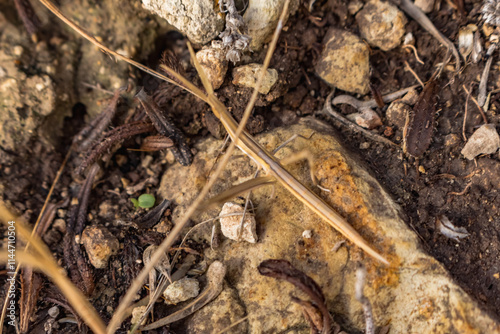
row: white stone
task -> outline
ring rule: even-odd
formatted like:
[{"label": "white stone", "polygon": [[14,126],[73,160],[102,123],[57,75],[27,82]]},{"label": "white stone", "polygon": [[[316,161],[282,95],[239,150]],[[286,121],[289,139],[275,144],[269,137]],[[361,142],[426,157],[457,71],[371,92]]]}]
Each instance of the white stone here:
[{"label": "white stone", "polygon": [[304,230],[302,234],[302,237],[306,239],[308,239],[312,238],[312,230]]},{"label": "white stone", "polygon": [[434,6],[435,0],[415,0],[414,2],[415,6],[419,7],[424,13],[430,13],[434,8]]},{"label": "white stone", "polygon": [[167,304],[177,304],[195,297],[198,296],[200,288],[198,280],[192,278],[188,278],[186,277],[174,282],[167,287],[163,293],[163,295]]},{"label": "white stone", "polygon": [[220,216],[228,215],[232,214],[236,214],[236,215],[224,217],[220,218],[221,230],[224,236],[232,240],[239,241],[246,241],[250,243],[256,243],[258,239],[256,232],[256,222],[254,216],[247,212],[244,219],[243,229],[241,233],[241,237],[238,238],[241,224],[241,220],[244,209],[243,207],[235,203],[230,202],[226,202],[223,207],[220,213]]},{"label": "white stone", "polygon": [[332,86],[345,91],[353,93],[366,94],[369,90],[369,73],[370,71],[368,46],[357,36],[352,33],[343,30],[332,28],[327,32],[323,41],[324,48],[317,63],[315,68],[318,75],[326,82]]},{"label": "white stone", "polygon": [[471,137],[468,140],[461,152],[464,157],[470,160],[481,154],[491,154],[496,152],[500,146],[500,138],[496,129],[493,124],[485,124],[475,131]]},{"label": "white stone", "polygon": [[373,129],[377,127],[382,125],[382,122],[379,116],[373,109],[369,108],[365,108],[360,111],[361,112],[351,114],[347,116],[347,118],[353,121],[360,126],[364,128],[371,129]]},{"label": "white stone", "polygon": [[194,43],[206,44],[216,37],[222,30],[224,26],[224,19],[223,15],[219,15],[218,7],[213,0],[198,0],[194,1],[186,0],[142,0],[143,5],[147,9],[163,18],[185,35]]},{"label": "white stone", "polygon": [[[232,83],[238,86],[245,87],[253,88],[255,87],[263,65],[252,63],[244,66],[240,66],[234,69],[232,73],[233,77]],[[259,93],[263,94],[267,94],[275,84],[278,78],[278,72],[274,69],[268,68],[267,72],[259,89]]]},{"label": "white stone", "polygon": [[405,27],[407,20],[403,13],[395,6],[387,2],[374,0],[367,3],[361,11],[356,16],[356,20],[362,37],[366,39],[370,45],[377,47],[385,51],[390,50],[400,45],[402,37],[405,33]]},{"label": "white stone", "polygon": [[[263,44],[269,41],[274,32],[280,17],[285,0],[248,0],[248,7],[243,16],[244,21],[247,27],[248,34],[252,39],[250,44],[250,48],[255,51],[260,50]],[[298,8],[299,2],[298,0],[290,0],[288,19],[290,14],[295,13]],[[286,25],[286,19],[284,23]]]}]

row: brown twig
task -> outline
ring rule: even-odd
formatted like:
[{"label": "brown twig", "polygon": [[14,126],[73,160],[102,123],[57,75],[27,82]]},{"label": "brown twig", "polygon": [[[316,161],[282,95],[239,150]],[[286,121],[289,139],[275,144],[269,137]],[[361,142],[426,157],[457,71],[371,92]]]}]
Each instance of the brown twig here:
[{"label": "brown twig", "polygon": [[399,146],[391,141],[385,138],[371,132],[351,122],[346,119],[341,115],[335,111],[333,109],[331,105],[331,100],[333,96],[334,92],[333,90],[326,99],[324,106],[324,110],[342,124],[352,131],[359,133],[361,133],[371,140],[387,145],[399,148]]},{"label": "brown twig", "polygon": [[465,90],[467,94],[465,104],[465,109],[463,122],[462,131],[463,138],[466,143],[467,139],[467,138],[465,133],[467,117],[468,117],[468,101],[470,96],[470,92],[466,89],[464,85],[463,84],[463,89]]},{"label": "brown twig", "polygon": [[417,61],[418,62],[423,65],[425,64],[419,57],[418,53],[415,47],[416,46],[414,46],[410,44],[405,44],[407,45],[403,45],[402,48],[410,48],[414,53],[415,57]]},{"label": "brown twig", "polygon": [[406,67],[411,74],[412,74],[422,87],[424,87],[424,83],[423,82],[419,77],[415,71],[410,67],[409,63],[405,60],[405,63]]},{"label": "brown twig", "polygon": [[468,95],[469,96],[470,96],[478,109],[483,119],[484,123],[484,124],[488,124],[488,121],[486,116],[482,108],[476,99],[470,93],[465,86],[466,85],[462,85],[463,88]]}]

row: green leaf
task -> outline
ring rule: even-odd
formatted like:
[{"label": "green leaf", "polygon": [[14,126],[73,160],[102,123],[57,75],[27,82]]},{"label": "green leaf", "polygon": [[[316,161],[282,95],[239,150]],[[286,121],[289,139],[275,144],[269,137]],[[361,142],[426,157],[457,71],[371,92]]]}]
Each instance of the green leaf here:
[{"label": "green leaf", "polygon": [[139,207],[144,208],[150,208],[154,206],[155,202],[155,198],[153,195],[149,194],[141,194],[138,199],[138,203]]},{"label": "green leaf", "polygon": [[138,208],[139,206],[139,201],[137,199],[133,198],[130,199],[132,203],[133,203],[135,208]]}]

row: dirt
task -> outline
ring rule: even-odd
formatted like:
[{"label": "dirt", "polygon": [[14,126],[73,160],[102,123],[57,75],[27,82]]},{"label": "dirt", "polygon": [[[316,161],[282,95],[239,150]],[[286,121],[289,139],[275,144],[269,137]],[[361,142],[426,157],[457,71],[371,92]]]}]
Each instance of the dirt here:
[{"label": "dirt", "polygon": [[[446,69],[439,79],[437,94],[438,105],[433,140],[424,155],[418,159],[407,156],[400,149],[388,148],[338,124],[321,111],[331,88],[314,74],[314,65],[322,49],[321,42],[329,26],[338,27],[359,35],[358,26],[342,0],[317,1],[311,14],[304,4],[290,21],[281,37],[271,63],[280,73],[278,83],[267,96],[260,96],[249,124],[249,132],[256,133],[296,122],[299,117],[312,114],[332,124],[348,147],[363,161],[403,208],[409,225],[419,236],[426,250],[444,264],[457,282],[485,308],[500,320],[500,238],[498,226],[500,219],[500,166],[498,153],[479,157],[472,161],[464,159],[460,153],[463,146],[462,127],[467,96],[463,86],[477,94],[478,81],[485,64],[484,59],[477,64],[467,64],[458,74]],[[110,95],[83,85],[83,81],[101,86],[112,91],[128,80],[139,87],[149,78],[123,64],[110,62],[95,48],[77,38],[56,20],[44,14],[44,34],[46,41],[55,35],[65,43],[48,43],[56,56],[66,42],[77,43],[77,56],[71,60],[75,67],[70,97],[72,108],[61,113],[58,120],[64,122],[55,142],[34,135],[16,150],[1,148],[0,197],[27,221],[34,224],[72,139],[85,123],[101,111]],[[139,148],[143,135],[125,141],[105,165],[96,187],[92,190],[88,211],[93,223],[105,225],[125,245],[121,253],[111,258],[108,276],[96,271],[96,287],[91,300],[104,320],[109,319],[129,284],[142,267],[136,260],[149,244],[159,243],[170,228],[168,209],[158,227],[144,231],[133,227],[129,222],[145,210],[135,210],[130,199],[144,193],[154,193],[163,172],[173,161],[172,155],[165,152],[148,153],[129,150]],[[81,13],[77,16],[93,33],[99,30],[108,46],[127,50],[142,62],[155,67],[164,49],[174,50],[183,66],[189,63],[184,40],[176,33],[166,34],[167,28],[141,9],[126,3],[126,10],[109,22],[123,22],[137,15],[146,24],[132,31],[133,24],[108,24],[104,29],[96,23],[102,15],[112,15],[117,7],[110,5],[103,8],[90,1],[79,1],[65,7],[68,13]],[[423,81],[429,80],[446,55],[446,50],[415,22],[410,20],[405,31],[413,33],[417,42],[415,46],[424,64],[420,64],[410,50],[400,48],[387,52],[371,48],[372,83],[383,95],[417,83],[415,77],[405,69],[405,61]],[[211,134],[221,138],[223,134],[207,106],[188,94],[161,84],[155,93],[166,97],[159,103],[168,109],[177,125],[187,136],[188,144]],[[465,2],[465,17],[445,2],[429,16],[440,31],[452,41],[457,41],[459,27],[472,23],[481,26],[479,11],[481,1]],[[82,160],[73,154],[55,190],[51,202],[60,204],[55,218],[66,220],[71,206],[64,200],[77,195],[81,183],[72,173]],[[251,90],[233,86],[229,74],[217,94],[238,119],[250,97]],[[470,235],[458,241],[445,237],[436,229],[436,217],[446,215],[454,225],[466,228]],[[389,124],[384,116],[387,107],[377,109],[385,125],[373,130],[398,144],[402,143],[403,129]],[[43,237],[56,257],[63,259],[62,243],[64,232],[52,226]],[[469,98],[465,134],[468,138],[483,121],[474,103]],[[43,299],[53,291],[47,280],[47,286],[42,289],[34,328],[42,328],[47,309],[54,305]],[[129,97],[120,102],[121,113],[114,118],[113,126],[119,126],[136,108],[137,104]],[[486,115],[489,123],[499,126],[500,93],[492,96]],[[0,7],[10,23],[22,31],[22,24],[15,14],[13,4]],[[498,67],[493,65],[488,87],[496,87],[499,74]],[[56,93],[60,84],[68,85],[68,78],[53,73]],[[22,62],[17,69],[31,76],[36,64],[28,68]],[[251,55],[252,62],[262,62],[265,50]],[[194,70],[189,66],[185,75],[199,85]],[[453,134],[459,138],[455,144],[449,146],[444,139]],[[187,247],[201,251],[204,246],[191,242]],[[345,115],[356,110],[343,106],[338,110]],[[65,324],[57,330],[75,330],[75,325]],[[25,42],[34,49],[36,45],[29,42],[24,31]]]}]

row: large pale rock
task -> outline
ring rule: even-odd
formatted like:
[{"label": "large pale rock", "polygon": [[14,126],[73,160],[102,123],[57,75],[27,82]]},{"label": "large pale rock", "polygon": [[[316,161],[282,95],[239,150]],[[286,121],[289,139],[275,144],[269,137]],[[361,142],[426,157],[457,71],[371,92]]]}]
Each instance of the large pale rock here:
[{"label": "large pale rock", "polygon": [[228,68],[228,63],[226,59],[226,56],[223,50],[211,47],[206,47],[196,53],[196,57],[199,63],[211,84],[213,89],[217,89],[221,86],[224,81],[225,76]]},{"label": "large pale rock", "polygon": [[469,139],[464,147],[461,152],[464,157],[470,160],[481,154],[490,154],[494,153],[499,149],[500,145],[500,137],[496,129],[495,125],[491,124],[485,124],[475,131]]},{"label": "large pale rock", "polygon": [[87,226],[84,230],[81,237],[81,242],[84,246],[89,258],[89,260],[95,268],[102,269],[106,268],[108,264],[109,258],[117,252],[119,248],[119,241],[108,229],[102,226]]},{"label": "large pale rock", "polygon": [[[277,157],[282,158],[303,150],[309,151],[315,158],[315,174],[321,186],[331,190],[331,194],[312,187],[307,163],[295,163],[287,167],[291,173],[321,196],[349,221],[358,232],[392,263],[390,267],[379,264],[349,242],[337,251],[332,250],[343,237],[279,185],[254,190],[252,196],[258,228],[259,242],[253,244],[224,241],[219,249],[205,251],[208,262],[218,258],[228,266],[227,279],[235,290],[248,318],[248,333],[274,333],[285,332],[310,333],[299,306],[291,302],[290,295],[307,298],[287,283],[259,275],[256,268],[261,261],[268,259],[285,259],[312,277],[323,290],[329,310],[339,319],[343,319],[345,328],[350,331],[365,331],[362,307],[354,296],[355,272],[360,261],[366,266],[368,274],[364,292],[372,303],[376,326],[391,325],[391,333],[500,333],[500,326],[478,307],[476,303],[452,280],[440,264],[421,249],[418,239],[401,218],[400,209],[369,174],[340,145],[326,125],[306,118],[299,124],[258,136],[257,141],[270,151],[295,134],[310,135],[314,130],[315,134],[310,140],[297,139],[278,152]],[[211,172],[222,142],[210,139],[198,144],[198,153],[190,167],[174,165],[163,176],[160,190],[162,197],[169,198],[179,204],[172,214],[175,223],[195,197]],[[241,153],[237,151],[212,191],[212,196],[254,176],[255,165],[247,158],[238,157]],[[197,222],[218,215],[218,209],[212,209],[192,218]],[[302,238],[303,230],[312,230],[311,238]],[[207,225],[204,238],[210,239],[211,227]],[[216,324],[217,318],[210,321]]]},{"label": "large pale rock", "polygon": [[318,75],[330,85],[348,92],[355,93],[366,94],[369,90],[369,53],[368,46],[357,36],[349,32],[338,29],[330,29],[325,36],[323,43],[324,47],[319,60],[315,68]]},{"label": "large pale rock", "polygon": [[[255,51],[260,50],[263,44],[269,41],[276,27],[280,17],[285,0],[248,0],[248,7],[244,13],[243,18],[248,30],[248,34],[252,39],[250,45],[251,49]],[[286,18],[295,13],[299,5],[299,0],[290,0],[289,11]],[[286,24],[286,20],[285,20],[284,24]]]},{"label": "large pale rock", "polygon": [[364,7],[356,16],[356,20],[361,33],[361,36],[367,40],[370,45],[377,47],[385,51],[390,50],[400,45],[402,37],[405,32],[405,27],[407,20],[404,14],[395,6],[388,2],[377,0],[372,0],[364,6]]},{"label": "large pale rock", "polygon": [[168,21],[173,26],[183,33],[194,43],[206,44],[216,37],[223,30],[224,24],[224,17],[218,13],[218,7],[214,1],[210,0],[199,0],[193,1],[187,0],[142,0],[144,7]]}]

